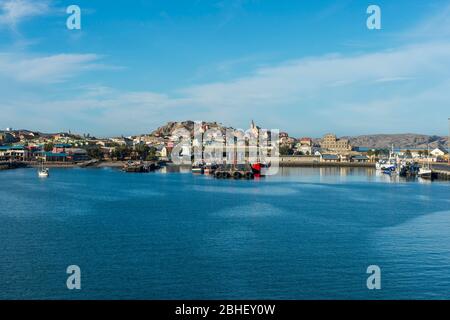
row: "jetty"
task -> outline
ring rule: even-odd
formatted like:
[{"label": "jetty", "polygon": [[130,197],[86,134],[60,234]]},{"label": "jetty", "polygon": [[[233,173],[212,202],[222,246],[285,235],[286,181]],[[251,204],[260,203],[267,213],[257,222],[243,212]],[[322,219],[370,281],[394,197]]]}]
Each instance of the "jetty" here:
[{"label": "jetty", "polygon": [[149,162],[137,161],[133,162],[131,161],[126,163],[125,163],[122,169],[124,171],[130,173],[143,173],[152,172],[159,168],[156,162]]},{"label": "jetty", "polygon": [[96,166],[99,162],[99,160],[97,159],[91,159],[93,160],[86,161],[79,164],[79,167],[85,168],[88,167]]}]

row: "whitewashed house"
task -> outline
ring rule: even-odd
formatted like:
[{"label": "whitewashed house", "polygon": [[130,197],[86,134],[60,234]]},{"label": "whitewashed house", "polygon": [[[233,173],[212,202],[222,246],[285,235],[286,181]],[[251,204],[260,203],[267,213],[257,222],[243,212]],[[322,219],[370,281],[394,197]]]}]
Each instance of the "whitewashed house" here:
[{"label": "whitewashed house", "polygon": [[435,157],[441,157],[445,156],[448,152],[447,151],[440,148],[437,148],[433,150],[429,153]]}]

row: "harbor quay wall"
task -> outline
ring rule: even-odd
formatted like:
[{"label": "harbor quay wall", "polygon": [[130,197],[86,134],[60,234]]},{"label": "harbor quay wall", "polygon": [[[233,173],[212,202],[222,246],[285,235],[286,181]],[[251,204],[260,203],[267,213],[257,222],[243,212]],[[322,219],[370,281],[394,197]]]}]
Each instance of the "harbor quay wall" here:
[{"label": "harbor quay wall", "polygon": [[343,161],[337,162],[321,161],[319,156],[280,156],[279,163],[280,167],[361,167],[374,168],[376,163],[364,162],[353,162]]},{"label": "harbor quay wall", "polygon": [[26,164],[25,164],[21,162],[14,162],[4,161],[0,161],[0,170],[4,170],[13,169],[19,168],[26,167]]},{"label": "harbor quay wall", "polygon": [[442,180],[450,180],[450,166],[449,164],[441,163],[439,164],[432,164],[431,168],[433,172],[437,179]]},{"label": "harbor quay wall", "polygon": [[433,174],[434,173],[436,174],[436,178],[439,180],[450,180],[450,172],[448,171],[433,170]]},{"label": "harbor quay wall", "polygon": [[[70,168],[71,167],[78,166],[79,164],[80,163],[72,162],[68,162],[54,161],[50,161],[48,162],[44,162],[44,166],[47,167],[66,167]],[[31,167],[38,167],[42,164],[40,162],[34,161],[31,161],[27,162],[23,162],[26,164]]]}]

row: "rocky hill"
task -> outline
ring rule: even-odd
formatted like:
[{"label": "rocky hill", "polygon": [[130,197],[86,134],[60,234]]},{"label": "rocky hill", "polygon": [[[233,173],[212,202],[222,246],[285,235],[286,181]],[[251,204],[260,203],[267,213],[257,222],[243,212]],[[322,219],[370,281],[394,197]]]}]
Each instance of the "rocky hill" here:
[{"label": "rocky hill", "polygon": [[[170,136],[175,130],[183,128],[186,129],[192,133],[193,133],[194,129],[194,121],[187,120],[189,121],[175,122],[169,122],[165,125],[160,127],[152,132],[151,135],[154,136],[164,137],[165,136]],[[215,122],[203,122],[203,124],[208,126],[210,128],[217,128],[225,132],[226,127],[225,127],[219,123]]]},{"label": "rocky hill", "polygon": [[448,147],[448,137],[423,135],[419,134],[378,134],[374,135],[366,135],[351,137],[342,137],[349,140],[352,146],[357,146],[373,148],[389,148],[393,145],[397,148],[422,148],[426,149],[428,144],[431,149],[439,147]]}]

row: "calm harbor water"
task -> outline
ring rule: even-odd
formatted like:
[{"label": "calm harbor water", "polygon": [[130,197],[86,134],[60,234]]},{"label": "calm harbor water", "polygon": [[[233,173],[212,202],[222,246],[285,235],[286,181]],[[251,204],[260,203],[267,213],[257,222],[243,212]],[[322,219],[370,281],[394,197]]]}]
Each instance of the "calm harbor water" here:
[{"label": "calm harbor water", "polygon": [[[438,183],[394,181],[369,169],[355,168],[285,168],[279,175],[253,181],[215,180],[209,177],[178,173],[129,174],[113,169],[52,169],[50,179],[38,179],[35,169],[23,169],[0,172],[0,298],[5,299],[250,299],[403,299],[450,298],[450,183]],[[82,291],[69,291],[66,287],[66,267],[73,264],[79,265],[82,272]],[[369,292],[366,287],[366,267],[373,264],[380,266],[382,273],[382,290]]]}]

